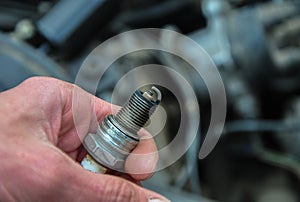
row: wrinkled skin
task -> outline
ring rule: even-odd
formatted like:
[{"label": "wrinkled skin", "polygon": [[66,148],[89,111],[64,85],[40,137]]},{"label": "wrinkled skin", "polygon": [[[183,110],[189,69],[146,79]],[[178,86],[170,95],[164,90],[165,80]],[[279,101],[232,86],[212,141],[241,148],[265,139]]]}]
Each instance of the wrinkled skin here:
[{"label": "wrinkled skin", "polygon": [[[80,135],[74,125],[72,102],[72,97],[75,88],[80,100],[80,105],[93,112],[94,117],[88,118],[89,130],[96,128],[97,121],[103,120],[106,115],[112,113],[110,104],[98,98],[71,84],[56,79],[44,77],[34,77],[25,81],[18,86],[0,94],[0,157],[1,161],[0,170],[0,201],[28,201],[32,202],[49,201],[106,201],[146,201],[150,198],[165,199],[159,195],[143,188],[138,185],[138,180],[144,180],[151,176],[157,162],[156,147],[153,139],[149,138],[142,139],[133,153],[139,154],[152,153],[147,159],[131,156],[127,159],[125,167],[128,173],[139,173],[124,176],[127,180],[117,176],[97,174],[87,171],[81,167],[78,161],[84,154],[81,144]],[[143,131],[143,137],[150,137],[147,133]],[[82,124],[79,119],[75,124]]]}]

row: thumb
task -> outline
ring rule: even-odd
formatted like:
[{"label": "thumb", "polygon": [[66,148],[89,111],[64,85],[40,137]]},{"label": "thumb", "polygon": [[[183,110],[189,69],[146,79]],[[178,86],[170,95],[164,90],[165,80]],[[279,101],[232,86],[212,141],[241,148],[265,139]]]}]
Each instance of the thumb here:
[{"label": "thumb", "polygon": [[84,169],[77,164],[76,164],[74,169],[68,169],[73,171],[69,174],[70,180],[68,183],[70,187],[68,190],[70,194],[70,201],[88,201],[92,202],[95,201],[99,202],[103,201],[108,202],[123,201],[154,202],[158,202],[160,201],[165,202],[170,201],[162,196],[156,193],[141,187],[131,182],[116,176],[100,174],[93,173]]}]

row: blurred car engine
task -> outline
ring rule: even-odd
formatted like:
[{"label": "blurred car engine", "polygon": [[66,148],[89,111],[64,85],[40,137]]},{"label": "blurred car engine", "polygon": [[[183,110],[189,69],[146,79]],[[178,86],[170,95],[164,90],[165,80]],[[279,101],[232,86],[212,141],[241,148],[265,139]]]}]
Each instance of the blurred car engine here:
[{"label": "blurred car engine", "polygon": [[[208,93],[201,79],[195,75],[192,68],[181,59],[170,54],[152,50],[135,52],[120,58],[112,64],[99,83],[96,95],[109,101],[115,85],[124,74],[137,66],[153,63],[169,66],[182,73],[194,88],[201,108],[201,124],[199,135],[185,155],[173,165],[157,173],[149,180],[144,183],[146,187],[159,192],[174,201],[266,202],[296,202],[300,200],[300,1],[296,0],[156,0],[149,1],[137,0],[92,0],[88,1],[56,0],[1,0],[0,8],[0,92],[15,86],[27,78],[36,75],[50,76],[73,82],[82,63],[88,54],[98,45],[107,39],[125,31],[141,28],[162,28],[174,30],[188,36],[200,45],[210,56],[218,68],[226,88],[227,100],[227,114],[225,126],[220,140],[211,154],[203,160],[198,159],[199,150],[204,139],[203,135],[208,127],[211,112]],[[167,89],[162,89],[165,98],[161,104],[168,115],[167,122],[160,134],[155,137],[159,148],[168,143],[176,133],[177,126],[180,121],[180,108],[175,96]],[[85,85],[80,86],[89,91],[89,83],[96,80],[92,65],[89,71],[85,71]],[[121,100],[127,95],[121,91],[117,93]],[[186,46],[186,53],[191,54]],[[126,46],[125,42],[119,45]]]}]

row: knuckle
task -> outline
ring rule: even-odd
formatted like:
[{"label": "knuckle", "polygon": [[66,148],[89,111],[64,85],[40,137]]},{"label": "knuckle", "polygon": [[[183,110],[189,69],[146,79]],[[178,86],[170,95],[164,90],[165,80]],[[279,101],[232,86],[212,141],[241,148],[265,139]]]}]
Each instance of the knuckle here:
[{"label": "knuckle", "polygon": [[136,189],[133,184],[130,183],[125,181],[126,180],[113,180],[111,183],[106,186],[106,191],[105,189],[106,196],[108,196],[113,197],[107,200],[108,201],[115,201],[117,202],[128,201],[130,202],[137,201],[137,198]]},{"label": "knuckle", "polygon": [[[59,87],[63,81],[59,80],[58,79],[44,76],[34,76],[27,79],[21,83],[21,86],[25,88],[34,89],[39,92],[48,91],[52,89],[55,89]],[[49,88],[50,87],[52,88]]]},{"label": "knuckle", "polygon": [[60,87],[59,87],[62,81],[58,80],[54,78],[46,77],[41,77],[35,76],[37,77],[31,77],[21,83],[19,89],[23,92],[29,92],[23,96],[30,96],[30,103],[33,103],[41,107],[45,107],[47,106],[54,101],[60,98]]},{"label": "knuckle", "polygon": [[30,85],[40,83],[44,83],[45,81],[48,82],[52,80],[55,80],[49,77],[37,76],[32,76],[34,77],[30,77],[26,79],[23,83],[23,85]]}]

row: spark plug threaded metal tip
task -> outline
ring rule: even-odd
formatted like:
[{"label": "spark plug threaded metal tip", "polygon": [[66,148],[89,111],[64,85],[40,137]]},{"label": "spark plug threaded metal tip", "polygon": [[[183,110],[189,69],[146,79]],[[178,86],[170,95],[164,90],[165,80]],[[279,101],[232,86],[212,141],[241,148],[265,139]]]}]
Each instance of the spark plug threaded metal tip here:
[{"label": "spark plug threaded metal tip", "polygon": [[124,105],[116,115],[109,115],[99,124],[96,134],[89,134],[84,138],[83,144],[90,155],[87,156],[81,163],[83,167],[94,172],[98,172],[104,170],[98,168],[96,164],[98,163],[103,166],[114,170],[123,171],[125,161],[130,152],[135,148],[139,141],[139,137],[137,133],[145,124],[161,100],[161,92],[154,86],[149,90],[144,92],[137,90],[131,97],[128,102]]},{"label": "spark plug threaded metal tip", "polygon": [[121,109],[115,116],[116,124],[117,124],[121,127],[134,134],[135,134],[139,131],[141,127],[143,127],[159,103],[161,99],[161,94],[160,92],[157,88],[153,87],[149,90],[143,93],[139,90],[135,92],[126,104]]}]

